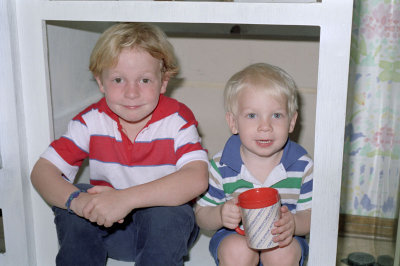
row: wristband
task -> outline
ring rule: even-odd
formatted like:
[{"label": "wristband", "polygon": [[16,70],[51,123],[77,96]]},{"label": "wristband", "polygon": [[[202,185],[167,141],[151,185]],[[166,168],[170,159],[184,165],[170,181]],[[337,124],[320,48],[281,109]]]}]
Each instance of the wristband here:
[{"label": "wristband", "polygon": [[66,207],[68,212],[70,213],[74,213],[70,208],[71,203],[73,199],[77,198],[81,192],[81,190],[77,190],[77,191],[72,192],[69,197],[65,204],[65,208]]}]

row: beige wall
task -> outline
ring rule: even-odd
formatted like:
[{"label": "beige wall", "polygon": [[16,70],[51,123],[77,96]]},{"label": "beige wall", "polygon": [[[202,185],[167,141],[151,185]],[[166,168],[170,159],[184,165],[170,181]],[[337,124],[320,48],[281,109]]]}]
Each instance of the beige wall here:
[{"label": "beige wall", "polygon": [[300,142],[312,155],[314,147],[314,131],[317,75],[318,53],[318,43],[301,41],[278,41],[252,40],[193,38],[172,38],[171,41],[176,49],[182,70],[179,77],[183,79],[181,85],[176,89],[172,88],[171,96],[183,101],[193,110],[199,122],[200,131],[203,137],[204,144],[209,151],[211,156],[222,148],[227,138],[230,134],[225,122],[222,94],[225,83],[233,74],[249,64],[259,62],[265,62],[282,67],[294,77],[300,89],[300,114],[294,138]]}]

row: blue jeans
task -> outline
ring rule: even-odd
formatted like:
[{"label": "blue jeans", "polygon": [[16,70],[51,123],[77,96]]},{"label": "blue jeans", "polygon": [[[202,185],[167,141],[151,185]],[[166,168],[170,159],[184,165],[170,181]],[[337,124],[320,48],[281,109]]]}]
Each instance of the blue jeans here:
[{"label": "blue jeans", "polygon": [[[157,207],[138,209],[131,212],[124,220],[123,224],[116,223],[111,228],[106,228],[69,212],[61,208],[53,207],[58,239],[60,248],[56,258],[56,265],[79,266],[97,266],[106,264],[107,257],[124,261],[135,261],[135,265],[183,265],[183,258],[188,254],[188,249],[196,240],[199,230],[196,224],[192,207],[187,204],[174,207]],[[88,189],[92,185],[78,184],[79,189]]]},{"label": "blue jeans", "polygon": [[[209,248],[209,250],[215,261],[216,265],[219,265],[218,254],[218,248],[223,239],[228,236],[232,234],[236,234],[238,233],[234,230],[227,229],[225,228],[221,228],[213,235],[210,241]],[[294,236],[294,240],[295,239],[299,242],[301,249],[301,260],[300,258],[299,266],[303,266],[304,262],[304,261],[307,257],[309,252],[309,248],[308,243],[305,238],[306,237],[298,236]],[[263,265],[260,261],[258,265],[259,266],[263,266]]]}]

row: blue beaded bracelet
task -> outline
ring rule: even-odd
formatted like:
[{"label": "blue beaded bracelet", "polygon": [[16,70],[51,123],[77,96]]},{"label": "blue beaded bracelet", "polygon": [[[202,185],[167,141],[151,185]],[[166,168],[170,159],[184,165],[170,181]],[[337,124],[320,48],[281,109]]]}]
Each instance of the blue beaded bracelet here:
[{"label": "blue beaded bracelet", "polygon": [[73,213],[74,213],[70,208],[71,203],[73,199],[78,197],[81,192],[81,190],[77,190],[77,191],[72,192],[69,197],[66,203],[65,202],[66,209],[67,207],[68,212]]}]

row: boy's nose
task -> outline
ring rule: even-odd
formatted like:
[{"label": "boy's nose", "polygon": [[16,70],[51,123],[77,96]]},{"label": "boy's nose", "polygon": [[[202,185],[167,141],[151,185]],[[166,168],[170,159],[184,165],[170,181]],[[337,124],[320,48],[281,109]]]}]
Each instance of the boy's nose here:
[{"label": "boy's nose", "polygon": [[270,131],[272,129],[270,121],[268,119],[264,119],[262,120],[261,120],[258,126],[258,130],[261,131]]},{"label": "boy's nose", "polygon": [[134,98],[138,97],[139,93],[139,86],[137,84],[133,83],[128,83],[125,89],[125,97],[128,98]]}]

